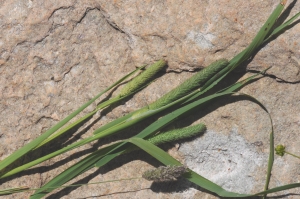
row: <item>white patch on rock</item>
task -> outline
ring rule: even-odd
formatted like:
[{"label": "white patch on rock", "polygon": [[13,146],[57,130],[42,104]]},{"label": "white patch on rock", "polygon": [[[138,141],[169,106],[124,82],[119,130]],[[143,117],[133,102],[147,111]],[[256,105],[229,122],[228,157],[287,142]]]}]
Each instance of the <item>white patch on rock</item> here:
[{"label": "white patch on rock", "polygon": [[213,34],[209,33],[204,33],[191,31],[187,34],[187,38],[188,40],[192,40],[194,42],[202,49],[209,49],[213,47],[214,46],[211,41],[216,37]]},{"label": "white patch on rock", "polygon": [[200,175],[212,181],[227,190],[242,193],[250,193],[255,183],[255,171],[266,163],[267,157],[263,154],[257,152],[253,144],[247,142],[242,136],[238,134],[236,129],[234,129],[229,136],[218,133],[209,130],[205,135],[189,143],[183,143],[179,150],[185,157],[185,164],[191,169]]}]

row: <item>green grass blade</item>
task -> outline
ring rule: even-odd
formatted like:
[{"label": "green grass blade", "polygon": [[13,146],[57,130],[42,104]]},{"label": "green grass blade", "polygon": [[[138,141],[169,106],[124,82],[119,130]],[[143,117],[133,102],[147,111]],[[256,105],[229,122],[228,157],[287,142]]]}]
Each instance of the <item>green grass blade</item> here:
[{"label": "green grass blade", "polygon": [[84,121],[86,120],[95,114],[98,110],[97,109],[87,114],[81,118],[77,120],[71,124],[62,129],[55,133],[50,136],[42,142],[37,146],[33,149],[36,150],[46,144],[57,138],[62,135],[66,132],[70,130],[76,126],[80,124]]},{"label": "green grass blade", "polygon": [[273,31],[268,38],[264,40],[264,43],[268,43],[272,38],[273,36],[278,35],[285,31],[300,15],[300,12],[299,12],[283,24],[274,29]]},{"label": "green grass blade", "polygon": [[27,187],[20,187],[16,188],[12,188],[8,189],[0,190],[0,196],[8,195],[21,192],[27,191],[30,189]]},{"label": "green grass blade", "polygon": [[107,130],[111,128],[124,122],[137,112],[138,110],[125,115],[125,116],[120,117],[116,119],[111,122],[110,122],[99,128],[95,131],[92,133],[97,134],[99,133]]},{"label": "green grass blade", "polygon": [[260,101],[253,97],[249,95],[241,93],[238,94],[245,96],[249,98],[256,103],[263,109],[265,110],[269,117],[271,126],[270,138],[269,155],[268,163],[267,174],[265,185],[265,186],[264,190],[268,190],[268,188],[271,176],[271,173],[274,161],[274,150],[275,152],[274,145],[274,135],[273,124],[272,119],[270,114],[266,108]]},{"label": "green grass blade", "polygon": [[281,3],[284,1],[281,1],[269,17],[265,23],[261,28],[251,43],[246,49],[246,50],[242,56],[243,57],[239,58],[238,62],[242,62],[250,58],[254,51],[256,51],[258,48],[262,43],[267,35],[272,31],[272,27],[273,27],[277,19],[280,15],[284,7],[284,4]]},{"label": "green grass blade", "polygon": [[126,79],[137,71],[141,69],[139,68],[125,76],[109,87],[97,95],[78,109],[72,113],[64,119],[59,122],[54,126],[41,135],[37,138],[32,141],[16,151],[12,154],[0,162],[0,171],[11,164],[18,159],[29,152],[37,146],[47,138],[55,132],[83,110],[92,103],[103,94],[118,84]]},{"label": "green grass blade", "polygon": [[94,141],[93,137],[91,137],[86,139],[85,139],[67,146],[63,148],[49,154],[35,160],[18,167],[13,169],[12,170],[7,172],[0,176],[0,179],[5,178],[20,172],[25,170],[40,163],[52,158],[61,154],[88,143]]},{"label": "green grass blade", "polygon": [[31,199],[36,199],[41,198],[55,189],[55,187],[58,187],[64,184],[72,179],[77,176],[90,169],[95,166],[94,165],[96,161],[97,161],[118,144],[119,143],[115,143],[115,144],[109,146],[102,149],[100,149],[94,152],[67,169],[51,180],[46,184],[35,192],[30,198]]},{"label": "green grass blade", "polygon": [[254,196],[265,195],[271,193],[273,193],[286,190],[295,188],[300,187],[300,183],[294,183],[290,184],[277,187],[261,192],[254,194],[252,195]]},{"label": "green grass blade", "polygon": [[[7,177],[29,168],[49,159],[56,156],[75,148],[83,145],[107,135],[110,135],[132,125],[134,123],[143,119],[143,117],[134,120],[130,120],[107,130],[103,132],[100,134],[96,134],[95,136],[87,138],[76,143],[74,143],[70,145],[52,153],[42,157],[38,159],[28,163],[16,168],[11,171],[4,174],[1,178]],[[227,93],[216,94],[205,98],[197,101],[189,105],[188,104],[189,110],[190,110],[203,103],[220,96],[231,94],[231,92],[227,92]],[[187,111],[186,110],[181,108],[177,110],[178,114],[172,114],[170,115],[173,116],[170,121],[167,122],[160,126],[155,124],[157,123],[155,122],[154,124],[155,132],[162,128],[174,120],[181,114],[182,114]],[[148,130],[148,129],[152,129],[153,125],[151,125],[139,134],[136,136],[140,137],[140,135],[143,139],[144,137],[149,135],[154,132],[150,130],[150,134]],[[237,89],[243,86],[246,82],[245,80],[242,84],[235,85],[234,89]],[[112,155],[108,157],[107,157],[105,161],[109,161],[118,155]],[[155,114],[156,111],[160,111],[159,109],[157,110],[151,111],[147,114]],[[96,163],[97,166],[102,165],[101,161]],[[144,117],[150,116],[146,114]]]}]

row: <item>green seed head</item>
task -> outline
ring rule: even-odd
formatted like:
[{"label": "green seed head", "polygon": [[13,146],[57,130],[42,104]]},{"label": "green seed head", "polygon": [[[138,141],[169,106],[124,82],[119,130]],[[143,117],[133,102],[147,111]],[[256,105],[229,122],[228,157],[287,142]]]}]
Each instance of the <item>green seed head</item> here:
[{"label": "green seed head", "polygon": [[[179,129],[177,129],[165,132],[162,132],[156,135],[154,135],[146,139],[146,140],[155,145],[159,145],[170,142],[188,138],[198,135],[202,133],[206,130],[206,126],[203,124],[198,124],[196,125],[195,125]],[[135,146],[131,146],[123,153],[128,153],[139,149],[139,148]]]},{"label": "green seed head", "polygon": [[198,88],[204,85],[206,81],[207,81],[216,74],[228,65],[230,63],[225,59],[221,59],[211,64],[184,82],[179,86],[172,90],[168,93],[156,101],[149,105],[149,109],[157,109],[162,107],[183,97]]},{"label": "green seed head", "polygon": [[281,145],[277,145],[279,146],[276,146],[275,151],[277,155],[282,156],[285,154],[285,146]]},{"label": "green seed head", "polygon": [[176,129],[170,131],[164,132],[159,133],[161,134],[155,135],[153,136],[148,139],[147,140],[153,144],[155,145],[159,145],[165,143],[175,141],[192,137],[198,135],[202,133],[206,130],[206,126],[203,124],[196,124],[198,125],[189,126],[184,128]]},{"label": "green seed head", "polygon": [[173,165],[169,165],[167,166],[161,166],[155,169],[151,170],[149,170],[143,173],[142,177],[147,180],[157,182],[164,182],[175,181],[185,173],[189,171],[188,170],[186,166],[179,166]]},{"label": "green seed head", "polygon": [[150,66],[143,72],[128,83],[126,84],[120,92],[118,96],[121,97],[129,95],[135,92],[140,89],[152,79],[154,75],[155,75],[166,66],[166,61],[160,60],[159,61],[155,63]]}]

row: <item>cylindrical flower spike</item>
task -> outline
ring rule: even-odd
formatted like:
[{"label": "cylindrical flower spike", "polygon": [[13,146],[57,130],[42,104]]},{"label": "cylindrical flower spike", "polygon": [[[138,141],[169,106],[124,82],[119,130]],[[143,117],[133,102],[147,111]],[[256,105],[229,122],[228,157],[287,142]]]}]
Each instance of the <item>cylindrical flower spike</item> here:
[{"label": "cylindrical flower spike", "polygon": [[221,70],[225,68],[229,63],[228,60],[224,59],[220,59],[220,60],[214,62],[202,70],[195,74],[195,75],[188,79],[179,86],[172,90],[156,101],[149,105],[149,109],[153,109],[151,110],[157,109],[177,100],[183,97],[198,88],[202,86],[207,81]]},{"label": "cylindrical flower spike", "polygon": [[190,126],[183,128],[171,130],[172,131],[163,132],[157,135],[151,137],[147,139],[150,142],[155,145],[159,145],[165,143],[179,140],[189,138],[204,132],[206,130],[206,126],[203,124],[198,124],[196,125]]},{"label": "cylindrical flower spike", "polygon": [[123,88],[118,95],[118,97],[122,98],[121,97],[129,95],[135,92],[145,86],[145,84],[149,82],[153,77],[155,75],[161,70],[164,68],[167,63],[167,62],[163,60],[160,60],[150,66],[143,72],[139,75],[133,79],[123,87]]}]

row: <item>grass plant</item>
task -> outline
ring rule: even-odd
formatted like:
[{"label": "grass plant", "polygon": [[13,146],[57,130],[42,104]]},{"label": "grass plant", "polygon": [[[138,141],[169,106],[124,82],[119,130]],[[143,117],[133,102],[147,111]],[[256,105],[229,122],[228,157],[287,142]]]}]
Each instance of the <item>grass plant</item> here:
[{"label": "grass plant", "polygon": [[[121,140],[96,150],[55,177],[38,189],[31,195],[30,199],[38,199],[43,197],[57,188],[62,187],[68,182],[83,173],[95,167],[101,167],[120,155],[138,149],[142,149],[155,158],[167,167],[177,171],[177,167],[181,171],[180,175],[203,188],[222,197],[238,197],[261,196],[265,197],[267,194],[292,188],[299,187],[300,183],[291,184],[275,188],[269,189],[269,184],[274,158],[274,137],[272,121],[270,115],[270,149],[266,180],[264,190],[258,193],[250,194],[241,194],[227,191],[218,185],[187,168],[156,145],[193,136],[205,130],[205,125],[201,124],[194,126],[168,132],[163,132],[163,129],[170,124],[192,112],[200,109],[215,100],[233,95],[240,89],[251,81],[264,74],[266,70],[262,72],[214,93],[208,95],[206,91],[209,91],[232,71],[246,61],[250,60],[259,49],[263,45],[270,41],[270,39],[282,33],[299,17],[300,13],[298,13],[285,23],[274,26],[286,3],[286,0],[282,0],[275,9],[249,45],[245,50],[238,54],[229,61],[222,59],[213,63],[156,101],[138,110],[132,112],[109,123],[95,130],[92,136],[81,140],[24,164],[11,169],[8,169],[16,160],[50,142],[65,134],[75,126],[80,125],[98,111],[127,97],[132,95],[148,84],[149,84],[154,75],[166,65],[166,61],[160,60],[125,85],[123,89],[118,96],[102,103],[95,108],[95,110],[63,128],[70,120],[101,96],[101,95],[119,84],[142,68],[140,68],[127,75],[99,94],[63,120],[40,136],[12,154],[0,162],[0,180],[18,173],[61,154],[99,139],[116,134],[146,119],[155,115],[164,113],[166,114],[132,137],[125,140]],[[29,188],[14,188],[0,191],[0,194],[10,194],[22,191],[28,191]],[[268,113],[267,109],[256,99],[251,96],[241,93],[237,93],[246,96],[259,105]],[[168,176],[173,179],[178,178],[175,176]]]}]

